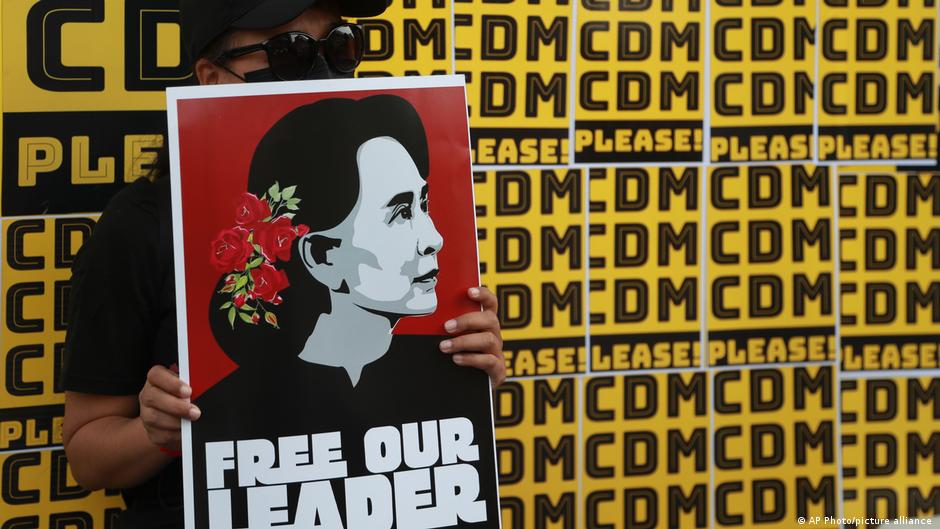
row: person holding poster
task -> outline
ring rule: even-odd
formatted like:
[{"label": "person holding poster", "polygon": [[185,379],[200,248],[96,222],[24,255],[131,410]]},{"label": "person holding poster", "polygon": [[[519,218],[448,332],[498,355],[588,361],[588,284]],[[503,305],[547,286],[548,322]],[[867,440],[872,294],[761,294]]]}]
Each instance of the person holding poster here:
[{"label": "person holding poster", "polygon": [[[201,411],[189,401],[193,390],[170,369],[176,362],[176,321],[168,178],[138,181],[116,196],[102,216],[92,238],[85,243],[74,270],[64,371],[66,394],[64,443],[75,478],[87,488],[121,488],[128,509],[119,518],[118,527],[182,527],[182,469],[175,450],[180,448],[180,418],[199,420]],[[362,33],[352,25],[343,23],[341,16],[375,16],[387,8],[384,0],[183,0],[181,7],[188,50],[200,85],[262,80],[288,80],[350,77],[362,54]],[[483,312],[471,312],[449,320],[441,333],[456,336],[440,345],[460,365],[484,369],[495,386],[505,378],[494,295],[483,288],[470,288],[468,296],[485,307]],[[344,366],[346,388],[367,387],[367,372],[395,354],[397,344],[390,343],[388,352],[371,362]],[[435,431],[459,431],[460,421],[438,422]],[[267,404],[261,396],[242,395],[248,405],[263,409]],[[328,366],[337,362],[320,356],[307,363],[312,366]],[[390,152],[390,143],[377,140],[367,149]],[[426,286],[437,278],[418,276],[411,279]],[[356,369],[360,368],[359,380],[353,384]],[[405,377],[402,385],[415,382]],[[346,335],[359,337],[354,329]]]}]

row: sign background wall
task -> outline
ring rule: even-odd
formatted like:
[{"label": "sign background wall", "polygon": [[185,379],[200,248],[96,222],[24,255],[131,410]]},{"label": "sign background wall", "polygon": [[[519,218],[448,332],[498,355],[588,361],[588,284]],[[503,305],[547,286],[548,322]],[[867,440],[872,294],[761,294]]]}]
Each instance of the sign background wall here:
[{"label": "sign background wall", "polygon": [[[464,73],[468,82],[482,278],[500,296],[509,380],[496,394],[503,521],[506,528],[795,527],[798,516],[919,517],[940,514],[940,332],[940,167],[938,160],[938,8],[936,0],[641,0],[407,1],[396,3],[382,18],[365,20],[369,45],[359,76]],[[3,293],[0,361],[0,527],[112,527],[122,503],[115,491],[84,492],[70,475],[61,445],[62,390],[60,377],[70,265],[109,197],[148,169],[165,128],[163,87],[190,81],[182,65],[175,0],[5,0],[0,10],[2,177],[0,184],[0,281]]]}]

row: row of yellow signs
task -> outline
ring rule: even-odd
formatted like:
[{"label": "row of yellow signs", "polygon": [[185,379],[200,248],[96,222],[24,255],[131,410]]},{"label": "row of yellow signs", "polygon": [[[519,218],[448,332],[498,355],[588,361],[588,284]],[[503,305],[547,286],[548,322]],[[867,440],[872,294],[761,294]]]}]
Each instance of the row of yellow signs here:
[{"label": "row of yellow signs", "polygon": [[[714,2],[708,11],[699,0],[653,2],[555,1],[531,3],[518,0],[501,3],[412,1],[394,5],[383,18],[362,20],[368,40],[361,76],[449,73],[466,75],[475,163],[487,165],[562,165],[573,163],[918,160],[937,158],[938,97],[937,10],[933,0],[863,5],[822,1]],[[39,172],[40,177],[69,178],[75,183],[98,184],[114,181],[117,168],[130,164],[125,146],[135,136],[161,132],[161,122],[136,113],[163,109],[162,86],[192,82],[181,56],[175,0],[130,0],[126,2],[79,0],[43,1],[17,0],[3,5],[4,65],[3,108],[14,136],[49,143],[49,156],[31,157],[28,146],[6,144],[5,156]],[[118,128],[105,138],[92,136],[82,122],[42,125],[41,115],[48,112],[103,112],[112,112]],[[57,160],[73,158],[84,152],[88,166],[61,167]],[[19,187],[36,185],[21,173]]]},{"label": "row of yellow signs", "polygon": [[[504,528],[710,527],[798,527],[800,517],[822,527],[840,527],[835,518],[925,518],[937,513],[940,490],[936,480],[940,383],[935,377],[852,379],[839,381],[832,365],[613,376],[551,378],[508,382],[496,392],[497,444]],[[112,527],[122,500],[111,491],[88,493],[74,483],[61,448],[0,453],[4,528],[73,527]]]}]

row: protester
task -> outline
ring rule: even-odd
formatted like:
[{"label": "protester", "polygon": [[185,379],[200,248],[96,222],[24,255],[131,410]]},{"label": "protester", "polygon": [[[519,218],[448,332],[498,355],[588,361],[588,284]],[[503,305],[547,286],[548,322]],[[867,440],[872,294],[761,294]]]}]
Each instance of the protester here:
[{"label": "protester", "polygon": [[[199,420],[201,411],[189,401],[192,391],[171,369],[177,361],[177,346],[169,183],[164,170],[155,180],[140,179],[115,196],[102,215],[91,238],[86,241],[74,266],[64,371],[66,397],[63,439],[74,477],[85,487],[121,489],[127,508],[118,521],[121,528],[159,528],[182,527],[182,474],[178,451],[180,447],[180,419]],[[343,22],[342,16],[362,17],[379,15],[387,8],[385,0],[181,0],[184,38],[197,80],[202,85],[257,81],[350,77],[362,57],[362,28]],[[484,311],[465,314],[446,323],[444,331],[454,337],[440,343],[442,352],[453,355],[455,363],[484,370],[496,386],[506,378],[495,296],[483,287],[468,288],[468,297],[482,304]]]}]

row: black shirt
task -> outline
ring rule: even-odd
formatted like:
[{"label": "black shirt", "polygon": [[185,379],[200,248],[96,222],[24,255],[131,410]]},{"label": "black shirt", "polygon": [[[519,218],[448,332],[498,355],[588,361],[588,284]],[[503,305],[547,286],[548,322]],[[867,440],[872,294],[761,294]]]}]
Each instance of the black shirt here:
[{"label": "black shirt", "polygon": [[[143,388],[148,370],[157,363],[168,367],[178,361],[169,178],[161,178],[152,183],[145,179],[139,179],[114,196],[100,218],[90,238],[83,244],[73,267],[64,366],[64,388],[69,391],[107,395],[137,395]],[[180,459],[176,459],[150,480],[136,487],[122,491],[127,508],[118,522],[121,528],[159,528],[182,527],[182,479]]]}]

